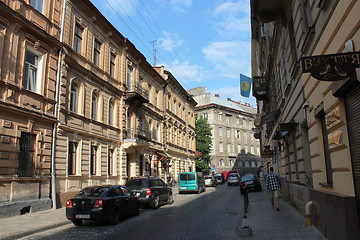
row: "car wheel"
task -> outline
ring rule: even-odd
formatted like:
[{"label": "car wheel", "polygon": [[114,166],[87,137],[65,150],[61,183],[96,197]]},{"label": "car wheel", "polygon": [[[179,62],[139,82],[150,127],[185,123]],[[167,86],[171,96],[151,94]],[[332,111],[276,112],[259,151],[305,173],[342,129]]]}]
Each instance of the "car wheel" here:
[{"label": "car wheel", "polygon": [[113,213],[112,214],[110,221],[109,219],[109,224],[112,225],[116,225],[119,221],[119,213],[117,209],[114,209]]},{"label": "car wheel", "polygon": [[174,194],[170,193],[169,192],[168,199],[167,203],[170,204],[174,203],[174,200],[173,195]]},{"label": "car wheel", "polygon": [[197,193],[200,194],[202,191],[201,187],[199,188]]},{"label": "car wheel", "polygon": [[153,209],[155,209],[159,208],[159,197],[157,196],[155,196],[154,199]]},{"label": "car wheel", "polygon": [[82,220],[73,220],[72,223],[77,226],[81,226],[82,224]]}]

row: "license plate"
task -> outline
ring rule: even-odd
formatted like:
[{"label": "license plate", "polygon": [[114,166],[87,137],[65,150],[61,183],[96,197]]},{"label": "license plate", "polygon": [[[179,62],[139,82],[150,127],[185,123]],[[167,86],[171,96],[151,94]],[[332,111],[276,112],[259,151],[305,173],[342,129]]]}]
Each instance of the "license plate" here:
[{"label": "license plate", "polygon": [[90,214],[76,214],[75,218],[80,219],[90,219]]},{"label": "license plate", "polygon": [[136,193],[136,197],[140,197],[140,193]]},{"label": "license plate", "polygon": [[186,187],[182,187],[179,189],[186,189]]}]

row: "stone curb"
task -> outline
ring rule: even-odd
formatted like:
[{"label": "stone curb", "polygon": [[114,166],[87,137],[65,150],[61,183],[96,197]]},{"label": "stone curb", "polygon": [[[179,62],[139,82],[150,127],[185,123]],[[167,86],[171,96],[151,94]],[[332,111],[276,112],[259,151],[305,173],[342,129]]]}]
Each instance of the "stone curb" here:
[{"label": "stone curb", "polygon": [[14,234],[8,235],[0,238],[2,240],[11,240],[20,238],[31,235],[37,233],[49,230],[55,228],[63,226],[69,224],[71,224],[71,221],[67,220],[65,221],[61,221],[57,223],[50,224],[46,226],[41,227],[34,229],[25,230],[25,231]]}]

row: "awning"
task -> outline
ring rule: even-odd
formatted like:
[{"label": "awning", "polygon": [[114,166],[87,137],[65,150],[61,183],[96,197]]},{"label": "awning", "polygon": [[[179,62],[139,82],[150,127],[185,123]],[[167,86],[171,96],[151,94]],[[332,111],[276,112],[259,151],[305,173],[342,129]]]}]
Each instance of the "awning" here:
[{"label": "awning", "polygon": [[164,160],[171,159],[171,158],[167,153],[163,152],[156,152],[157,156],[157,162],[163,161]]}]

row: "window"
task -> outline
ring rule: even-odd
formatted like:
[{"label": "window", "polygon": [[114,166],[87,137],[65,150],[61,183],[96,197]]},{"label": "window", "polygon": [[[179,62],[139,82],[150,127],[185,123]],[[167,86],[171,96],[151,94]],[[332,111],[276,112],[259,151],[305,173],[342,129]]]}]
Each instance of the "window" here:
[{"label": "window", "polygon": [[248,148],[246,144],[244,146],[244,152],[247,153],[248,153]]},{"label": "window", "polygon": [[30,5],[38,11],[42,13],[43,13],[44,1],[42,0],[30,0]]},{"label": "window", "polygon": [[221,141],[219,144],[219,152],[223,152],[223,143]]},{"label": "window", "polygon": [[173,111],[176,115],[176,100],[174,100],[174,106],[173,104],[174,107]]},{"label": "window", "polygon": [[251,167],[256,167],[256,164],[253,160],[251,163]]},{"label": "window", "polygon": [[79,89],[76,83],[73,81],[71,85],[70,102],[70,111],[74,113],[77,113],[78,109],[78,105],[79,103],[78,99],[79,95]]},{"label": "window", "polygon": [[222,158],[219,162],[219,166],[224,166],[224,160]]},{"label": "window", "polygon": [[245,161],[245,167],[249,167],[249,162],[247,161]]},{"label": "window", "polygon": [[310,7],[309,2],[308,0],[303,0],[303,8],[305,20],[306,28],[311,28],[313,25],[311,15],[311,11]]},{"label": "window", "polygon": [[246,124],[246,118],[243,118],[243,120],[242,125],[245,126]]},{"label": "window", "polygon": [[170,111],[171,103],[171,98],[169,94],[168,96],[168,108]]},{"label": "window", "polygon": [[260,156],[260,147],[258,145],[257,150],[257,155]]},{"label": "window", "polygon": [[181,111],[181,104],[179,104],[178,107],[178,117],[180,117]]},{"label": "window", "polygon": [[226,131],[227,131],[227,136],[229,139],[230,135],[230,129],[228,127]]},{"label": "window", "polygon": [[250,139],[252,142],[253,138],[253,134],[248,135],[250,136]]},{"label": "window", "polygon": [[108,116],[108,125],[113,126],[114,122],[114,104],[113,100],[110,100],[109,103],[109,107],[108,111],[109,109]]},{"label": "window", "polygon": [[253,120],[249,119],[249,124],[250,128],[252,125],[252,121]]},{"label": "window", "polygon": [[69,141],[68,152],[68,175],[74,175],[76,174],[76,170],[77,154],[77,146],[78,146],[77,142]]},{"label": "window", "polygon": [[227,152],[230,153],[231,151],[231,144],[229,142],[227,145]]},{"label": "window", "polygon": [[127,72],[127,82],[128,88],[129,90],[133,90],[133,69],[132,67],[128,65]]},{"label": "window", "polygon": [[218,121],[222,121],[222,114],[221,111],[218,115]]},{"label": "window", "polygon": [[251,145],[251,154],[254,154],[254,146]]},{"label": "window", "polygon": [[148,84],[148,95],[149,101],[151,104],[151,86],[152,85]]},{"label": "window", "polygon": [[236,152],[241,153],[241,145],[239,143],[237,149],[239,150]]},{"label": "window", "polygon": [[20,149],[18,157],[19,162],[18,171],[18,177],[32,177],[34,174],[33,169],[34,171],[34,150],[35,152],[34,146],[35,148],[36,135],[24,132],[21,132],[20,143]]},{"label": "window", "polygon": [[95,94],[95,90],[92,95],[92,99],[91,112],[91,119],[93,120],[97,120],[97,113],[98,97],[96,93]]},{"label": "window", "polygon": [[218,128],[219,132],[218,131],[219,136],[222,136],[222,127],[220,127]]},{"label": "window", "polygon": [[116,57],[114,53],[111,53],[110,56],[110,70],[109,68],[110,72],[110,74],[113,78],[115,74],[115,59]]},{"label": "window", "polygon": [[230,160],[229,162],[229,166],[233,166],[234,164],[233,160]]},{"label": "window", "polygon": [[108,149],[108,174],[109,176],[114,175],[113,172],[113,154],[114,150],[112,149]]},{"label": "window", "polygon": [[93,61],[96,66],[99,66],[100,57],[100,53],[101,43],[97,40],[95,38],[94,43],[94,48],[93,57]]},{"label": "window", "polygon": [[240,130],[237,130],[236,133],[236,138],[240,138]]},{"label": "window", "polygon": [[240,121],[238,117],[236,119],[236,124],[240,124]]},{"label": "window", "polygon": [[245,132],[243,132],[243,137],[246,142],[247,139],[247,133]]},{"label": "window", "polygon": [[226,115],[226,123],[230,123],[230,115]]},{"label": "window", "polygon": [[91,146],[90,155],[90,174],[92,175],[96,175],[97,173],[97,167],[96,169],[97,163],[97,153],[98,147],[96,146]]},{"label": "window", "polygon": [[159,107],[158,100],[158,96],[159,92],[160,91],[156,90],[156,94],[155,97],[156,97],[155,101],[156,107]]},{"label": "window", "polygon": [[73,42],[74,46],[73,44],[74,49],[77,53],[81,54],[82,37],[83,29],[84,28],[82,28],[77,24],[75,24],[74,39],[74,44]]},{"label": "window", "polygon": [[24,70],[23,83],[23,87],[26,89],[36,93],[40,93],[41,91],[42,65],[42,54],[32,49],[28,48],[26,49],[25,58]]}]

